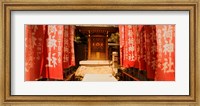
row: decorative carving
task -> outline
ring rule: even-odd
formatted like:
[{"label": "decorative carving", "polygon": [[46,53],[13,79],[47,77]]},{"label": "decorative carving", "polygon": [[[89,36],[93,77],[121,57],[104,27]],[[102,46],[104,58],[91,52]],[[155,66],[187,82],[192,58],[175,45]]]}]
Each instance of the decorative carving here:
[{"label": "decorative carving", "polygon": [[92,49],[91,47],[92,52],[105,52],[105,38],[93,37],[91,39],[92,45]]}]

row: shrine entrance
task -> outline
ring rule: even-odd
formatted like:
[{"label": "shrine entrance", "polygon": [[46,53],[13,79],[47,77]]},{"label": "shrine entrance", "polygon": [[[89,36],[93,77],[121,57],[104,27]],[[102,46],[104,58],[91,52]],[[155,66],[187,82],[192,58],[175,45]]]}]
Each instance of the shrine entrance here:
[{"label": "shrine entrance", "polygon": [[108,52],[107,45],[108,47],[107,42],[107,37],[102,35],[93,35],[91,38],[91,35],[88,39],[89,46],[88,44],[88,46],[90,50],[88,53],[88,59],[91,60],[106,60],[108,59],[107,56],[108,58],[107,54]]},{"label": "shrine entrance", "polygon": [[[110,25],[76,25],[75,45],[75,57],[76,65],[79,65],[78,69],[76,70],[75,77],[83,81],[88,81],[88,78],[91,82],[96,80],[92,78],[100,78],[101,75],[109,76],[109,78],[113,77],[116,80],[113,76],[115,76],[117,72],[117,69],[116,64],[118,64],[118,60],[117,60],[116,56],[112,55],[113,52],[119,52],[119,42],[117,42],[117,40],[119,41],[119,35],[116,34],[119,32],[118,26]],[[114,41],[114,37],[115,39],[116,41]]]},{"label": "shrine entrance", "polygon": [[118,27],[109,27],[105,26],[107,27],[101,26],[76,26],[77,30],[78,30],[87,37],[87,60],[108,60],[109,58],[110,53],[109,55],[108,43],[108,39],[112,32],[113,33],[114,33],[118,31]]}]

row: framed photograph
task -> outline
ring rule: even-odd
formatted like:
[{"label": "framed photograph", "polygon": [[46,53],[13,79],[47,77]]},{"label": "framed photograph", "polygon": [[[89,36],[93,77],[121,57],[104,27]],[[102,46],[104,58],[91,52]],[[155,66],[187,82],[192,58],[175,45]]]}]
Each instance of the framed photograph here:
[{"label": "framed photograph", "polygon": [[2,91],[0,93],[3,94],[1,104],[8,105],[18,103],[25,105],[29,104],[34,105],[38,104],[45,105],[112,105],[118,103],[121,105],[142,105],[149,103],[160,105],[166,105],[169,103],[175,105],[199,105],[199,89],[198,54],[199,12],[199,1],[191,1],[187,0],[183,2],[177,1],[172,2],[170,1],[166,2],[154,0],[146,2],[144,1],[124,1],[120,0],[114,1],[64,1],[60,0],[56,2],[52,0],[46,0],[39,2],[31,1],[15,0],[7,2],[6,0],[1,3],[2,19],[1,40],[1,72],[0,70]]}]

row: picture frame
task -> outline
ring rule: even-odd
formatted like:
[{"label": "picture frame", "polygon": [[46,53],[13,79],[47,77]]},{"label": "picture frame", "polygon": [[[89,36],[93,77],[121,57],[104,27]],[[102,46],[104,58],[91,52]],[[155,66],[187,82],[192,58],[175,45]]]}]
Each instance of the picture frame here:
[{"label": "picture frame", "polygon": [[[199,65],[198,67],[199,59],[199,51],[198,34],[200,33],[199,26],[199,4],[200,4],[199,0],[189,1],[191,0],[179,1],[177,0],[173,2],[169,0],[164,2],[160,0],[152,0],[147,2],[144,0],[128,1],[120,0],[114,1],[110,0],[92,1],[80,1],[78,0],[74,1],[66,0],[68,1],[60,0],[56,2],[52,0],[45,0],[40,2],[32,0],[25,1],[21,0],[15,0],[9,1],[3,0],[1,3],[1,7],[2,15],[1,23],[2,28],[0,29],[1,35],[1,60],[1,72],[0,70],[1,79],[0,83],[1,89],[0,94],[2,94],[0,104],[5,106],[10,105],[24,105],[29,104],[32,106],[40,104],[41,105],[103,105],[113,105],[117,103],[119,105],[143,105],[148,103],[152,103],[150,105],[178,105],[184,105],[188,106],[193,105],[199,105],[199,77]],[[90,10],[93,11],[97,11],[101,10],[106,11],[110,10],[115,11],[148,11],[189,11],[190,39],[189,38],[190,48],[190,75],[190,95],[188,96],[142,96],[143,95],[135,96],[74,96],[61,96],[57,95],[53,96],[30,96],[32,95],[24,96],[12,96],[10,90],[11,92],[11,11],[26,11],[24,10],[33,11],[31,10],[40,11],[56,11],[77,10],[86,11]]]}]

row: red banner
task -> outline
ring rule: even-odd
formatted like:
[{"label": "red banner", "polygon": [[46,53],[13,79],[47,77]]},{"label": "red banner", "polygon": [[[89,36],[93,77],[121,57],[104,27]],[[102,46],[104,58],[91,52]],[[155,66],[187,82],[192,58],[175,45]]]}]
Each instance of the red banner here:
[{"label": "red banner", "polygon": [[42,65],[41,72],[43,74],[41,74],[43,78],[47,78],[56,79],[62,80],[63,78],[63,71],[62,60],[63,38],[63,30],[64,26],[62,25],[48,25],[48,31],[47,36],[46,34],[44,41],[45,39],[44,49],[43,47],[44,53],[43,57],[44,61],[44,64]]},{"label": "red banner", "polygon": [[175,37],[174,35],[175,27],[174,25],[157,25],[159,26],[151,25],[137,25],[139,26],[133,25],[120,25],[119,27],[120,39],[120,65],[126,68],[133,67],[140,69],[138,70],[143,70],[147,71],[147,77],[148,79],[161,80],[174,80],[175,73],[174,72],[174,65],[175,65],[174,61],[175,57],[174,58],[175,52],[174,53],[175,49],[174,47],[175,43],[174,41]]},{"label": "red banner", "polygon": [[26,28],[25,39],[25,80],[28,81],[32,81],[38,79],[39,79],[40,75],[39,73],[40,73],[41,60],[42,50],[43,39],[42,37],[45,33],[45,27],[42,25],[26,25],[25,28]]},{"label": "red banner", "polygon": [[[25,80],[27,81],[31,81],[36,80],[40,78],[46,78],[62,80],[63,78],[63,68],[67,68],[71,66],[75,65],[74,52],[74,32],[75,28],[74,26],[54,25],[27,25],[26,27],[25,40]],[[66,27],[70,27],[67,30]]]},{"label": "red banner", "polygon": [[175,79],[175,25],[156,25],[157,33],[156,32],[157,38],[157,51],[158,49],[157,58],[157,68],[155,78],[155,80],[161,80],[174,81]]},{"label": "red banner", "polygon": [[63,58],[63,68],[70,68],[68,67],[73,66],[75,65],[75,61],[74,48],[74,33],[75,27],[73,26],[64,26],[64,42],[63,55],[64,53]]}]

